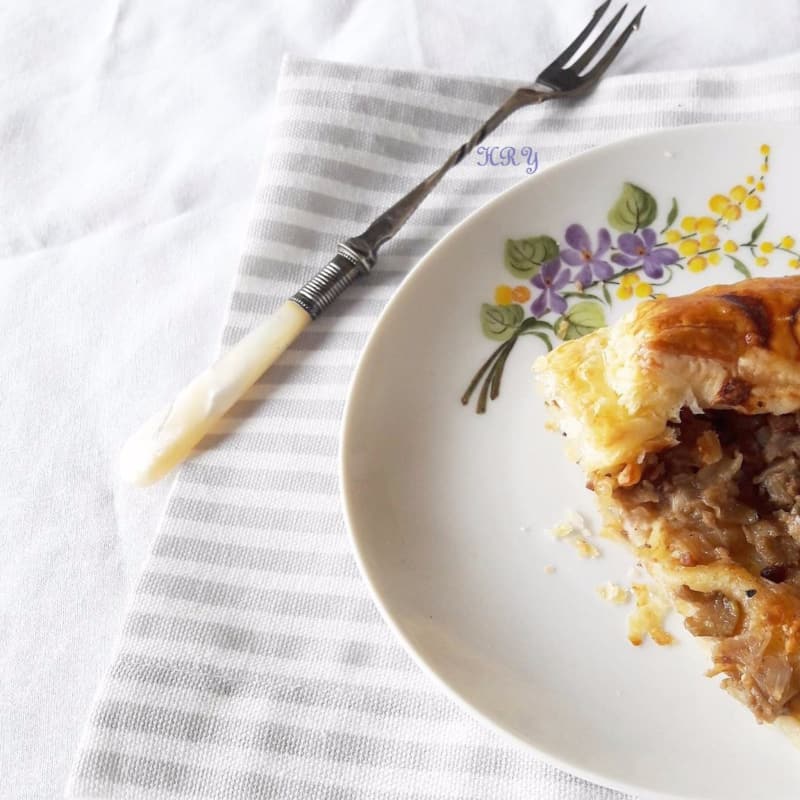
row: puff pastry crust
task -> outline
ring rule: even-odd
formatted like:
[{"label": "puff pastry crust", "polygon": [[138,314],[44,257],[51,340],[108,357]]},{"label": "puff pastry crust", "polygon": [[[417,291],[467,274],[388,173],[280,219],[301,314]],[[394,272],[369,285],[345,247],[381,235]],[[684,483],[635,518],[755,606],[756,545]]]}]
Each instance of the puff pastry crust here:
[{"label": "puff pastry crust", "polygon": [[675,444],[675,435],[667,424],[678,420],[680,410],[729,409],[745,414],[785,414],[800,408],[800,276],[746,280],[737,284],[713,286],[683,297],[664,298],[642,303],[617,324],[561,345],[534,365],[554,419],[567,437],[574,455],[588,473],[618,474],[622,483],[630,481],[644,455]]}]

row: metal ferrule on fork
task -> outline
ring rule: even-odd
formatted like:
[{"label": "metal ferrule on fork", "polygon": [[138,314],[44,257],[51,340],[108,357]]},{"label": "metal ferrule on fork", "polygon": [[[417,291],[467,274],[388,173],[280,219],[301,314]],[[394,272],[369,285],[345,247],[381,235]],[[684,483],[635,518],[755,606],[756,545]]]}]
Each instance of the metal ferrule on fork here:
[{"label": "metal ferrule on fork", "polygon": [[337,253],[329,263],[295,293],[290,299],[306,311],[314,320],[358,278],[369,273],[376,262],[376,252],[358,238],[352,238],[337,244]]}]

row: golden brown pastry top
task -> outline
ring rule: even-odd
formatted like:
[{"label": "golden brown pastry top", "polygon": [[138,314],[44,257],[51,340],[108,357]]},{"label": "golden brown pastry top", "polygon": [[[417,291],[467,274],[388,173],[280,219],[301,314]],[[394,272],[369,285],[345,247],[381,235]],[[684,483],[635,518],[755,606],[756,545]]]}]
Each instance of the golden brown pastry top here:
[{"label": "golden brown pastry top", "polygon": [[683,405],[697,411],[714,408],[734,409],[742,413],[787,413],[800,409],[800,276],[752,279],[735,284],[713,286],[685,296],[644,302],[613,326],[563,344],[537,361],[535,368],[554,418],[571,442],[573,453],[588,472],[617,473],[642,460],[643,455],[674,443],[674,435],[668,423],[676,420]]},{"label": "golden brown pastry top", "polygon": [[[712,286],[689,295],[664,299],[640,305],[630,331],[654,352],[699,359],[710,358],[725,364],[734,372],[739,361],[753,348],[767,349],[775,357],[800,363],[800,275],[780,278],[765,278],[746,280],[737,284]],[[722,387],[718,402],[722,406],[737,407],[757,414],[760,410],[749,402],[750,391],[746,384],[734,379]]]}]

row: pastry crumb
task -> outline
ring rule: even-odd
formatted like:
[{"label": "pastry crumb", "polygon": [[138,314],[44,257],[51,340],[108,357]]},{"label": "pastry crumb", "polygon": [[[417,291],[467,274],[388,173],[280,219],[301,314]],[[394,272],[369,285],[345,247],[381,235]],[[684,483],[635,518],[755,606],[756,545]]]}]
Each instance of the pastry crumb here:
[{"label": "pastry crumb", "polygon": [[567,512],[566,520],[573,528],[577,532],[585,536],[592,536],[593,534],[584,517],[573,509]]},{"label": "pastry crumb", "polygon": [[575,533],[585,536],[592,536],[593,534],[586,521],[581,514],[574,510],[569,510],[562,521],[549,530],[550,534],[557,538],[564,538],[569,535]]},{"label": "pastry crumb", "polygon": [[557,539],[565,538],[574,533],[574,530],[568,522],[562,521],[547,531],[551,534],[550,535]]},{"label": "pastry crumb", "polygon": [[548,564],[544,566],[543,570],[545,574],[551,575],[555,573],[556,572],[556,568],[553,564]]},{"label": "pastry crumb", "polygon": [[636,606],[631,613],[628,619],[628,640],[635,646],[641,645],[648,634],[657,645],[666,645],[674,643],[673,637],[663,629],[663,621],[669,611],[669,607],[665,600],[657,594],[653,587],[642,584],[633,583],[631,588],[636,600]]},{"label": "pastry crumb", "polygon": [[588,541],[586,537],[592,537],[593,533],[586,521],[579,513],[570,509],[566,514],[564,520],[547,531],[555,538],[569,541],[577,551],[582,558],[598,558],[601,554],[600,550]]},{"label": "pastry crumb", "polygon": [[571,539],[573,545],[582,558],[596,558],[600,556],[600,552],[597,547],[581,536],[577,536]]},{"label": "pastry crumb", "polygon": [[615,605],[624,605],[629,601],[630,595],[629,591],[624,587],[609,581],[596,588],[598,596],[602,599]]}]

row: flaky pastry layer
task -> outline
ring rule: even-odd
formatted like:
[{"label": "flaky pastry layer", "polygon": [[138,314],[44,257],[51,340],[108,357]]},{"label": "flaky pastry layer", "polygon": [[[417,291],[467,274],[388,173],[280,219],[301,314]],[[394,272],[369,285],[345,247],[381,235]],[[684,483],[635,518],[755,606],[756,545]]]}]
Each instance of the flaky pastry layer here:
[{"label": "flaky pastry layer", "polygon": [[658,451],[675,443],[674,432],[667,423],[676,422],[683,406],[697,413],[705,409],[731,409],[744,414],[787,413],[800,409],[800,275],[781,278],[750,279],[737,284],[712,286],[687,296],[653,300],[641,304],[615,325],[563,344],[533,365],[553,419],[567,437],[571,455],[590,473],[619,475],[621,485],[637,482],[637,467],[647,453]]}]

